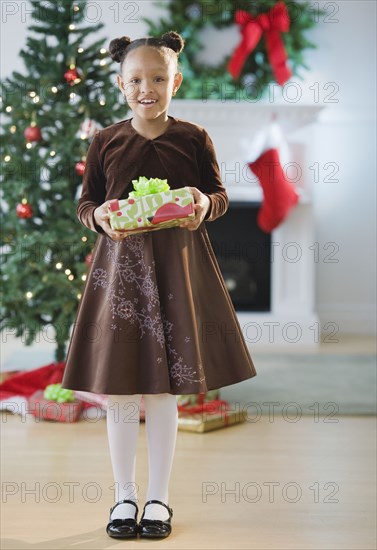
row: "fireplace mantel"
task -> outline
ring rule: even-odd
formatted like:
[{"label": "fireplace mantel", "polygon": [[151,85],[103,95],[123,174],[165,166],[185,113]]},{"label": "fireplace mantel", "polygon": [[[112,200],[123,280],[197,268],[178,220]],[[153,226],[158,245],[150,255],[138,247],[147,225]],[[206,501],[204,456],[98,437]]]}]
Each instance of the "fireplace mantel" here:
[{"label": "fireplace mantel", "polygon": [[271,233],[272,248],[271,257],[271,311],[266,313],[250,312],[236,312],[246,341],[251,347],[275,344],[291,346],[314,346],[319,343],[321,329],[315,309],[315,238],[309,166],[306,158],[313,137],[306,132],[296,132],[316,121],[323,107],[315,105],[277,104],[211,100],[185,100],[173,99],[168,114],[201,125],[206,129],[213,140],[224,186],[226,187],[230,202],[242,201],[259,204],[263,199],[262,190],[257,180],[250,181],[246,159],[241,152],[241,142],[243,138],[250,139],[259,130],[269,124],[274,116],[280,126],[289,146],[290,161],[284,165],[295,164],[302,168],[301,176],[295,183],[300,199],[298,204],[290,213],[286,220]]},{"label": "fireplace mantel", "polygon": [[234,126],[243,126],[247,128],[251,131],[255,131],[260,126],[267,123],[271,120],[272,115],[276,115],[283,129],[288,132],[309,124],[315,121],[323,107],[319,105],[286,103],[282,104],[272,103],[260,103],[244,101],[196,100],[173,99],[170,106],[169,113],[179,118],[184,118],[197,124],[202,124],[204,119],[206,124],[212,127],[226,127],[231,130]]}]

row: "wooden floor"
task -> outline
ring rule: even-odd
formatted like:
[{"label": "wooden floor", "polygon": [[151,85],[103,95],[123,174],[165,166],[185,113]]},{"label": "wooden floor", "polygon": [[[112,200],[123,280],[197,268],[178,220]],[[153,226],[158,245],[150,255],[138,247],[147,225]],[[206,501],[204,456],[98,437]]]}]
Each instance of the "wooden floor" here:
[{"label": "wooden floor", "polygon": [[[342,417],[331,423],[308,417],[302,418],[294,424],[276,416],[271,423],[267,415],[258,420],[203,434],[179,432],[170,490],[170,504],[174,510],[172,535],[164,541],[135,540],[118,542],[108,537],[105,531],[109,509],[113,502],[111,463],[108,453],[105,418],[92,422],[83,420],[75,424],[39,422],[2,412],[1,432],[2,436],[2,493],[1,516],[2,549],[82,549],[139,548],[144,545],[161,548],[188,549],[321,549],[376,549],[375,446],[376,423],[374,417]],[[140,486],[139,499],[142,507],[147,481],[147,454],[145,425],[141,424],[138,446],[137,478]]]}]

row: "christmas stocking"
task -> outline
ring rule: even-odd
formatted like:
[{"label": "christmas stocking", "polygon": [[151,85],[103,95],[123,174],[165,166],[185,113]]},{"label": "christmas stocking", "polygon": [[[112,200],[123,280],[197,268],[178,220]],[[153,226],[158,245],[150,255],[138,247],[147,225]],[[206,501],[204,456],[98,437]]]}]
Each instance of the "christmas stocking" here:
[{"label": "christmas stocking", "polygon": [[293,185],[289,182],[284,174],[280,160],[279,149],[282,145],[283,140],[280,129],[276,123],[272,123],[266,132],[262,133],[254,140],[253,147],[248,149],[250,153],[249,160],[252,156],[257,157],[254,161],[248,162],[248,166],[257,177],[263,190],[263,198],[262,205],[257,214],[257,221],[258,225],[264,232],[269,233],[279,225],[287,216],[290,210],[297,204],[299,197]]}]

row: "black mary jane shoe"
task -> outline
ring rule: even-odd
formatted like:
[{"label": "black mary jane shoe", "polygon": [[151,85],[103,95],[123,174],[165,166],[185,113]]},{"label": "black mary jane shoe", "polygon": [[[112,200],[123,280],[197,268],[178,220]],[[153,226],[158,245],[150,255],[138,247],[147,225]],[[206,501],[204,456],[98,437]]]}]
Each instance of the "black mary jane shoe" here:
[{"label": "black mary jane shoe", "polygon": [[[138,533],[138,522],[137,524],[138,507],[134,501],[124,499],[118,502],[110,509],[110,517],[109,522],[106,528],[106,532],[110,537],[122,539],[133,538],[137,537]],[[136,513],[134,519],[130,518],[124,519],[111,519],[111,515],[114,509],[119,505],[124,503],[129,504],[133,504],[136,508]]]},{"label": "black mary jane shoe", "polygon": [[[139,531],[140,537],[147,538],[164,538],[170,535],[172,529],[171,524],[171,519],[173,515],[173,510],[167,505],[161,501],[157,500],[150,500],[145,503],[143,513],[139,525]],[[144,519],[145,509],[146,505],[156,503],[162,505],[168,510],[169,514],[169,518],[163,521],[159,520]]]}]

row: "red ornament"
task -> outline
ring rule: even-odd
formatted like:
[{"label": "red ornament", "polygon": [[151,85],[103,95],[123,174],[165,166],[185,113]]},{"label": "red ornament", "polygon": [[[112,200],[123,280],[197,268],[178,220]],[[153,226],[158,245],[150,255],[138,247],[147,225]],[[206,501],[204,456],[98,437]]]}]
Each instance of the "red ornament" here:
[{"label": "red ornament", "polygon": [[26,202],[27,203],[21,203],[17,204],[16,209],[16,213],[19,218],[24,219],[30,218],[34,215],[33,214],[32,208],[30,204]]},{"label": "red ornament", "polygon": [[85,257],[85,263],[88,269],[89,267],[90,269],[91,262],[92,264],[93,255],[94,254],[90,253]]},{"label": "red ornament", "polygon": [[76,68],[71,68],[73,69],[69,69],[64,73],[64,77],[68,83],[72,86],[79,83],[81,80],[82,73]]},{"label": "red ornament", "polygon": [[85,167],[85,162],[83,161],[79,161],[75,166],[75,170],[78,175],[82,176],[84,175]]},{"label": "red ornament", "polygon": [[42,140],[41,130],[38,126],[34,125],[35,126],[30,126],[25,129],[24,134],[25,139],[29,142],[37,142]]}]

